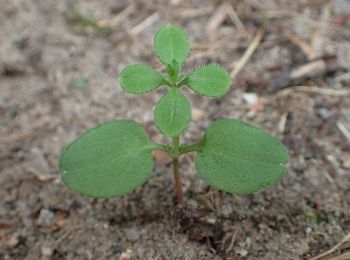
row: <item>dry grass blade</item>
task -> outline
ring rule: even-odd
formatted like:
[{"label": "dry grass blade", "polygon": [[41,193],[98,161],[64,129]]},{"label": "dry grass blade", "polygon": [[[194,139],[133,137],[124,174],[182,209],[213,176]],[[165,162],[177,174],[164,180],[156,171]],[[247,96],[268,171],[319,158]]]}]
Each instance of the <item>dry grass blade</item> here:
[{"label": "dry grass blade", "polygon": [[[335,245],[334,247],[327,251],[317,256],[310,259],[311,260],[319,260],[324,258],[335,252],[338,249],[345,243],[350,241],[350,233],[346,235],[341,242]],[[330,259],[350,259],[348,258],[339,258],[342,256],[337,256]]]},{"label": "dry grass blade", "polygon": [[[308,16],[299,13],[295,11],[279,9],[280,10],[271,10],[264,12],[263,13],[264,16],[271,19],[278,18],[286,18],[299,19],[306,23],[310,25],[315,26],[321,29],[326,29],[333,32],[335,31],[344,35],[349,36],[350,34],[350,30],[346,28],[338,27],[333,23],[330,21],[317,21],[312,19]],[[261,16],[261,13],[259,13],[259,16]]]},{"label": "dry grass blade", "polygon": [[237,28],[241,33],[243,35],[249,40],[251,39],[251,36],[245,27],[236,13],[234,9],[231,4],[227,3],[225,4],[226,8],[226,11],[228,15]]},{"label": "dry grass blade", "polygon": [[278,132],[280,133],[284,133],[287,120],[288,114],[289,113],[284,112],[286,113],[282,113],[284,114],[282,115],[278,125]]},{"label": "dry grass blade", "polygon": [[226,4],[224,3],[222,3],[215,11],[213,15],[210,18],[207,24],[206,29],[207,33],[209,37],[212,41],[216,39],[217,32],[219,27],[224,21],[228,15],[226,11]]},{"label": "dry grass blade", "polygon": [[318,55],[317,48],[318,50],[318,45],[321,40],[321,29],[319,28],[317,28],[313,31],[310,46],[310,53],[308,55],[309,60],[315,59]]},{"label": "dry grass blade", "polygon": [[131,4],[128,6],[114,17],[112,19],[108,20],[102,20],[98,21],[98,25],[102,27],[115,27],[125,20],[131,13],[135,11],[135,4]]},{"label": "dry grass blade", "polygon": [[238,63],[235,67],[231,72],[230,74],[233,80],[237,75],[244,67],[252,55],[259,45],[262,39],[265,32],[264,28],[260,28],[255,35],[254,38],[247,49],[244,54],[241,58]]},{"label": "dry grass blade", "polygon": [[139,34],[141,32],[146,28],[150,26],[157,21],[160,17],[161,16],[157,13],[159,12],[155,12],[143,21],[130,30],[130,34],[135,35]]},{"label": "dry grass blade", "polygon": [[340,120],[336,122],[338,123],[336,123],[338,128],[348,140],[350,143],[350,133],[349,131],[341,121]]},{"label": "dry grass blade", "polygon": [[350,253],[346,253],[344,254],[327,259],[329,260],[349,260],[350,258]]},{"label": "dry grass blade", "polygon": [[291,87],[287,88],[289,89],[285,89],[281,91],[280,91],[279,95],[285,95],[294,92],[298,92],[311,93],[323,95],[336,96],[349,96],[350,94],[350,90],[340,89],[342,90],[337,90],[329,88],[322,88],[314,86],[295,86]]},{"label": "dry grass blade", "polygon": [[172,15],[174,15],[178,17],[185,18],[193,18],[201,16],[210,15],[213,11],[213,7],[211,6],[207,6],[205,7],[193,9],[182,9],[177,12]]},{"label": "dry grass blade", "polygon": [[315,59],[317,55],[317,45],[319,41],[320,37],[320,29],[318,28],[312,33],[311,43],[308,43],[306,42],[296,35],[290,32],[286,32],[285,34],[288,39],[295,45],[299,47],[302,51],[308,58],[310,60]]},{"label": "dry grass blade", "polygon": [[308,56],[311,51],[311,46],[299,37],[296,35],[290,32],[286,32],[285,35],[292,43],[300,48],[304,54]]}]

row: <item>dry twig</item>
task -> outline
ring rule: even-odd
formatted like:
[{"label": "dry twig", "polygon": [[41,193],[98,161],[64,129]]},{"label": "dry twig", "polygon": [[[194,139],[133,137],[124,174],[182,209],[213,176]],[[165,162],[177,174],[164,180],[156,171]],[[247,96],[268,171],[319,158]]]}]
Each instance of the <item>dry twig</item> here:
[{"label": "dry twig", "polygon": [[257,48],[259,45],[262,39],[265,32],[265,30],[264,28],[260,28],[255,35],[254,38],[247,49],[244,54],[238,62],[234,69],[232,70],[230,74],[233,79],[237,76],[237,74],[241,71],[248,61],[251,56]]},{"label": "dry twig", "polygon": [[[350,240],[350,233],[346,235],[341,242],[335,245],[334,247],[327,251],[317,256],[310,259],[311,260],[318,260],[330,255],[340,248],[343,244],[349,242]],[[337,259],[350,259],[348,258],[339,258],[345,255],[343,255],[341,256],[330,258],[334,260]],[[348,253],[347,255],[349,255]]]}]

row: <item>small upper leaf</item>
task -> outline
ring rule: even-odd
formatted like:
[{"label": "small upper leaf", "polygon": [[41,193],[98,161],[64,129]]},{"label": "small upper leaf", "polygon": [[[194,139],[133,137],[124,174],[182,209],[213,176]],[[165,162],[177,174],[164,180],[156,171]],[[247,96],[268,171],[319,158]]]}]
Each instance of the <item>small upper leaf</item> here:
[{"label": "small upper leaf", "polygon": [[229,75],[225,69],[216,65],[208,65],[199,68],[192,72],[188,77],[187,83],[190,88],[198,94],[210,97],[214,97],[223,96],[229,89],[232,83],[231,79]]},{"label": "small upper leaf", "polygon": [[63,175],[63,181],[71,190],[79,192],[90,197],[104,198],[120,196],[131,191],[141,184],[150,176],[153,166],[153,159],[151,153],[153,144],[147,137],[143,128],[135,122],[130,120],[120,120],[105,123],[84,133],[80,137],[67,147],[60,158],[59,167]]},{"label": "small upper leaf", "polygon": [[169,137],[174,137],[178,135],[187,127],[190,120],[191,114],[191,107],[187,99],[179,90],[174,88],[175,89],[170,89],[168,93],[160,99],[160,101],[156,104],[155,113],[155,122],[161,133]]},{"label": "small upper leaf", "polygon": [[168,65],[174,66],[174,60],[177,66],[182,65],[188,55],[189,51],[189,42],[187,34],[179,27],[170,24],[166,24],[160,28],[156,34],[155,38],[154,43],[155,50],[158,57],[163,64]]},{"label": "small upper leaf", "polygon": [[205,180],[216,188],[232,193],[239,194],[246,194],[255,192],[273,184],[281,178],[284,173],[284,169],[288,159],[288,153],[285,147],[279,141],[258,128],[238,120],[226,119],[219,120],[210,125],[202,141],[202,147],[201,147],[196,160],[196,167],[199,174]]},{"label": "small upper leaf", "polygon": [[130,93],[140,94],[141,93],[149,92],[163,84],[163,79],[162,75],[149,66],[141,64],[137,64],[135,65],[131,65],[126,67],[121,73],[118,80],[124,90]]}]

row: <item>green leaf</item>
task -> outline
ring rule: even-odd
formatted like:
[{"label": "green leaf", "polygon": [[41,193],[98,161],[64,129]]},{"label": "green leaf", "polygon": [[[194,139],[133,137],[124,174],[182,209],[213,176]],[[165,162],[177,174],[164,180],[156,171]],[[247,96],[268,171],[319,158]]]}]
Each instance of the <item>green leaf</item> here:
[{"label": "green leaf", "polygon": [[158,87],[164,83],[162,75],[149,66],[141,64],[137,64],[135,65],[131,65],[126,67],[121,73],[118,80],[120,84],[124,90],[130,93],[138,94],[148,92]]},{"label": "green leaf", "polygon": [[191,117],[191,107],[187,99],[179,90],[174,88],[175,89],[170,89],[168,93],[162,97],[156,105],[155,112],[155,122],[161,133],[169,137],[174,137],[178,135],[187,127]]},{"label": "green leaf", "polygon": [[117,121],[110,121],[87,131],[67,147],[60,158],[59,167],[63,175],[63,182],[72,190],[81,193],[90,197],[104,198],[120,196],[131,191],[142,184],[151,174],[153,167],[153,159],[151,153],[154,144],[148,139],[143,128],[135,122],[130,120],[121,120]]},{"label": "green leaf", "polygon": [[199,68],[192,72],[188,77],[187,85],[194,91],[200,95],[211,97],[215,97],[222,96],[228,91],[232,83],[231,79],[229,75],[226,70],[219,66],[215,65],[208,65]]},{"label": "green leaf", "polygon": [[196,160],[196,167],[199,174],[202,178],[215,187],[224,191],[237,194],[246,194],[258,191],[278,181],[284,175],[284,169],[288,159],[288,153],[285,147],[279,141],[255,126],[250,125],[238,120],[224,119],[215,122],[209,126],[203,139],[201,147]]},{"label": "green leaf", "polygon": [[158,57],[163,64],[168,65],[174,66],[174,60],[178,65],[182,65],[188,55],[189,51],[189,40],[187,35],[180,27],[169,24],[166,24],[160,28],[156,34],[154,42],[155,50]]}]

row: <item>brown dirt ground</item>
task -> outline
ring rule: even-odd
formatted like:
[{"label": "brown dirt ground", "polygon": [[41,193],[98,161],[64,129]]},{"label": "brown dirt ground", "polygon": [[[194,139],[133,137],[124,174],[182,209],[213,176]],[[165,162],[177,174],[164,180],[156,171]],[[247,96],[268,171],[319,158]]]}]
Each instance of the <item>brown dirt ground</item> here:
[{"label": "brown dirt ground", "polygon": [[[0,259],[130,259],[130,254],[135,259],[307,259],[325,252],[341,241],[350,231],[350,136],[350,86],[350,6],[347,0],[298,0],[232,1],[232,10],[221,1],[172,0],[168,1],[76,1],[77,9],[90,21],[80,17],[66,1],[45,0],[0,0]],[[262,41],[236,78],[231,91],[222,99],[205,99],[186,92],[193,106],[193,119],[183,138],[184,142],[196,142],[202,135],[204,130],[212,120],[223,117],[239,118],[261,127],[280,139],[289,149],[290,159],[285,177],[280,183],[264,191],[248,196],[235,196],[213,190],[196,175],[193,165],[194,155],[187,155],[182,158],[181,170],[188,204],[193,209],[207,212],[204,218],[195,218],[191,210],[181,215],[175,208],[175,195],[171,170],[168,159],[157,153],[157,165],[150,180],[132,193],[122,198],[105,200],[89,199],[68,190],[60,181],[57,160],[64,147],[85,130],[107,120],[124,118],[133,119],[144,125],[151,137],[159,142],[167,141],[157,134],[153,125],[153,107],[164,91],[164,87],[154,93],[140,96],[123,93],[115,78],[124,66],[134,63],[147,63],[162,70],[153,53],[152,44],[154,32],[164,23],[171,22],[183,26],[190,36],[193,48],[189,60],[184,69],[188,72],[198,64],[217,63],[232,71],[248,47],[257,30],[262,27],[263,21],[267,21]],[[345,240],[333,253],[321,259],[349,259],[349,241]],[[99,30],[94,19],[108,25],[109,29]],[[298,67],[302,75],[291,74]]]}]

